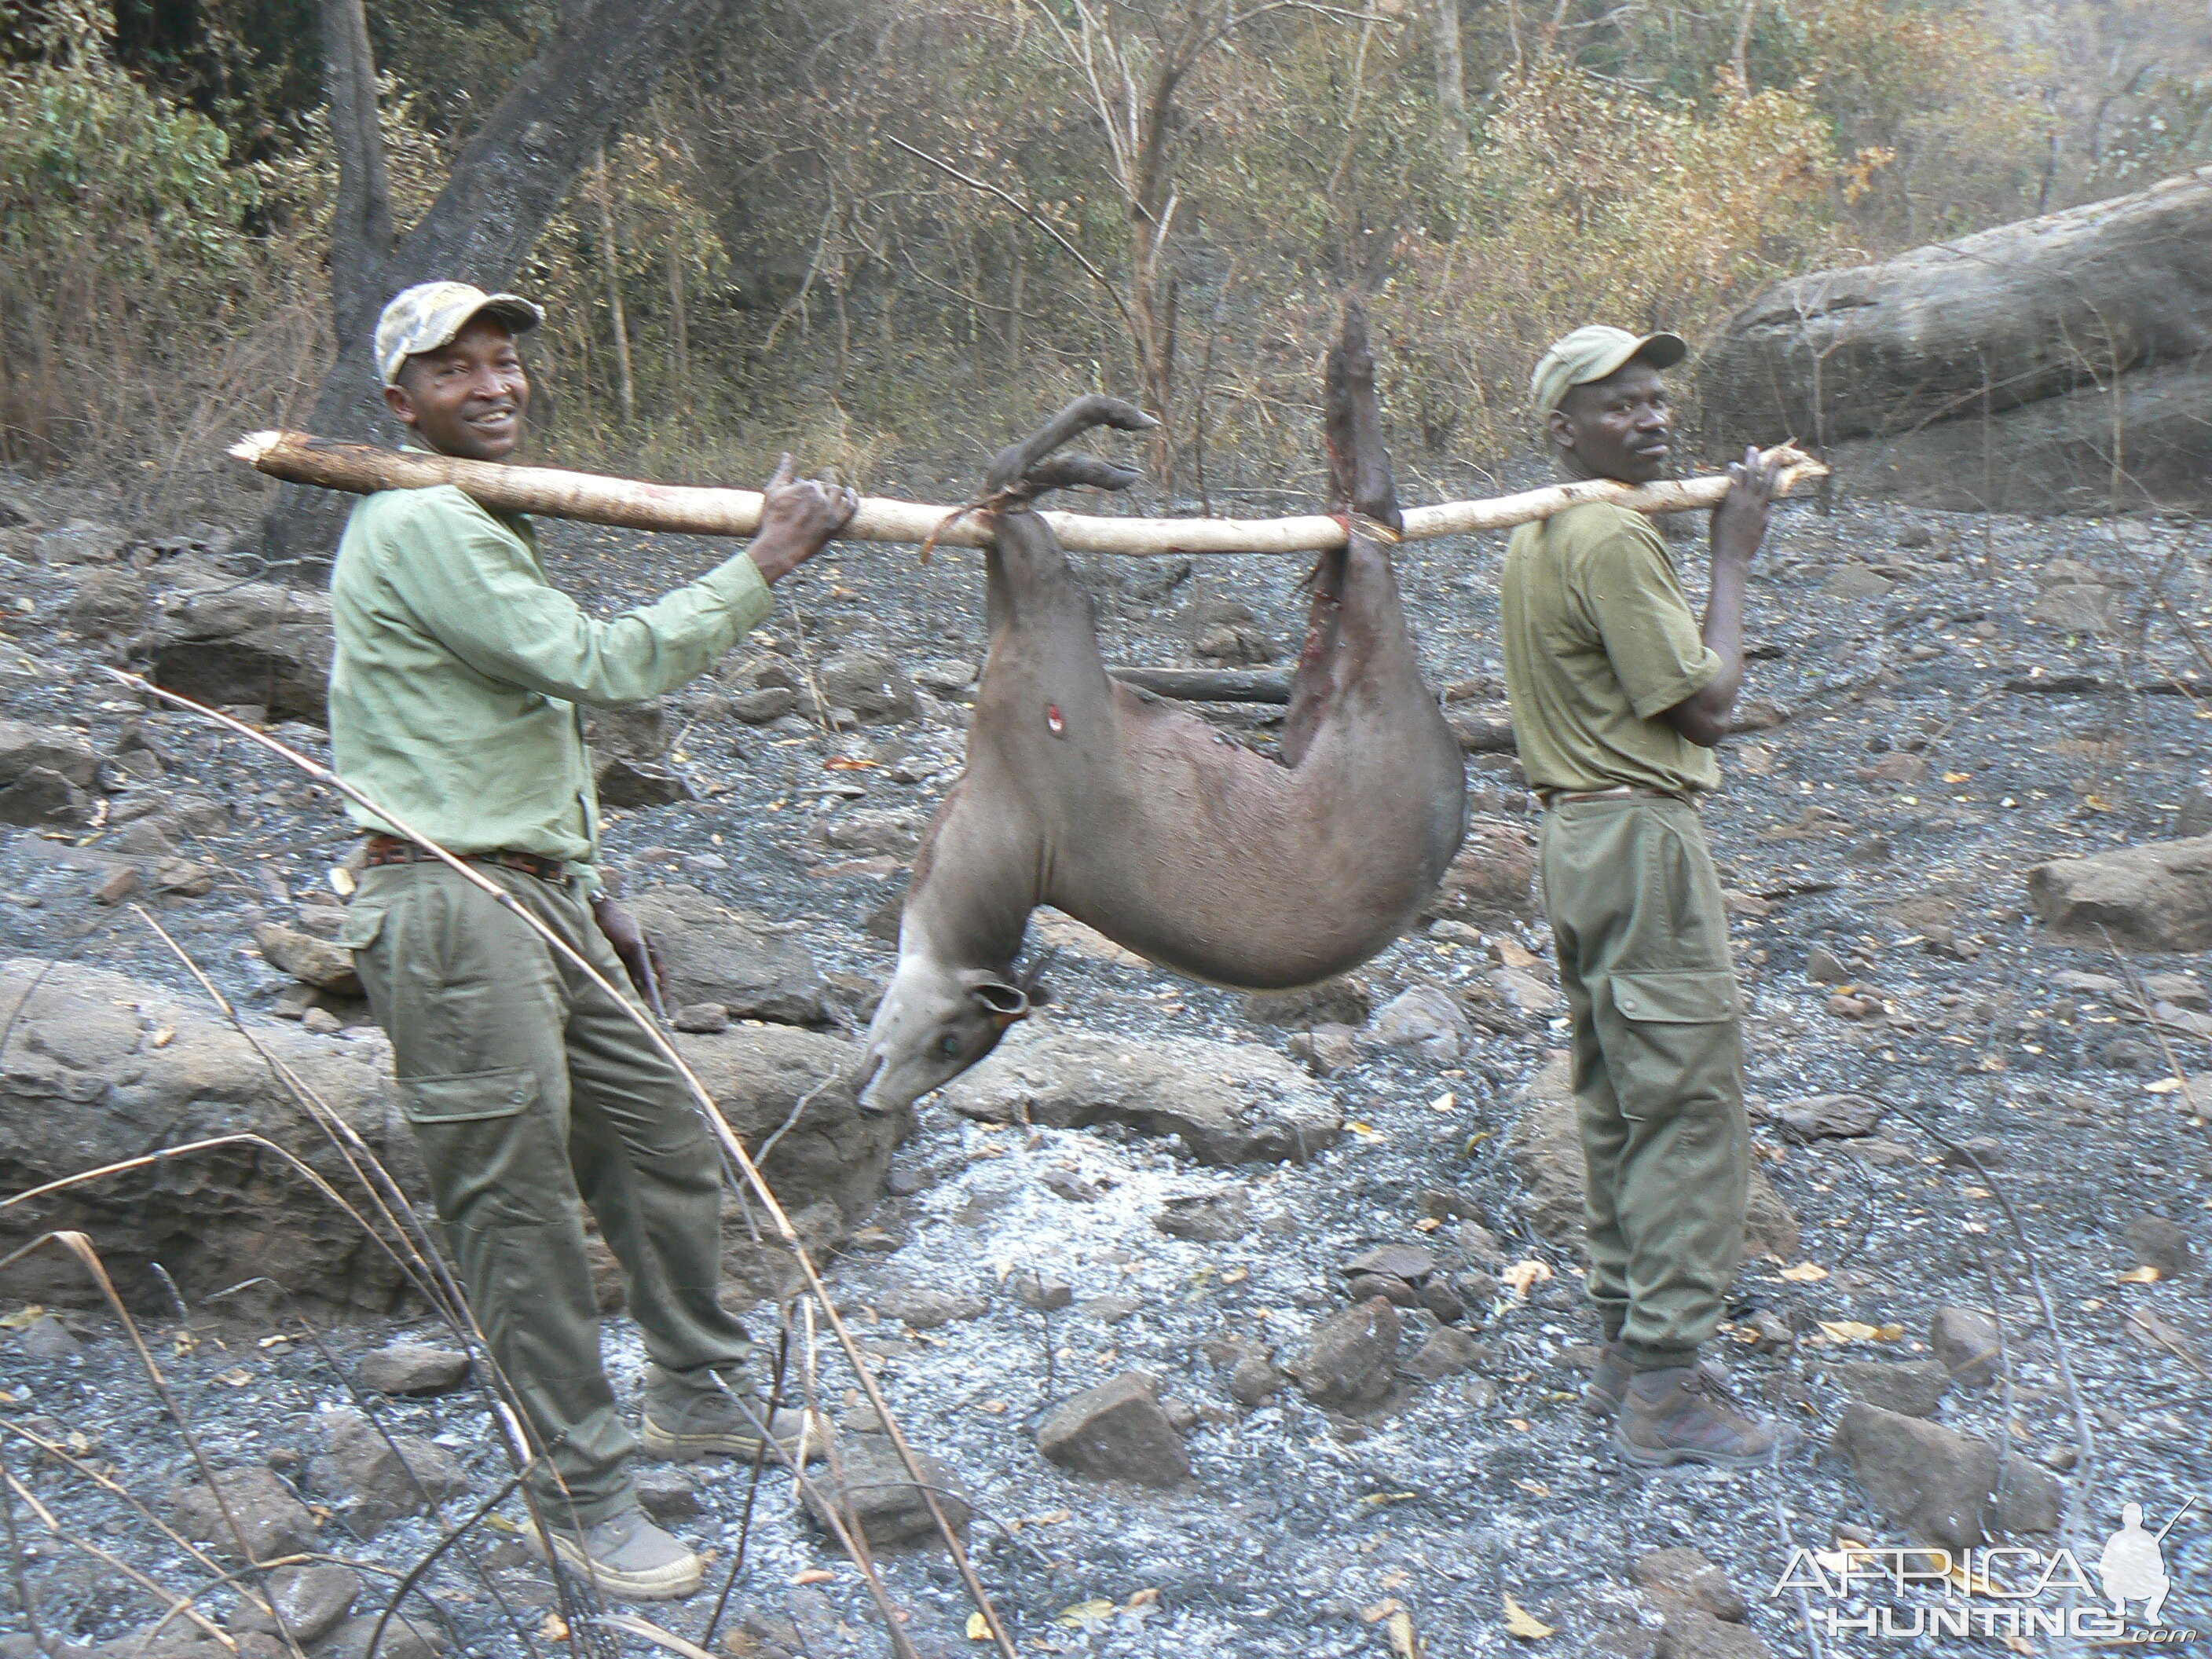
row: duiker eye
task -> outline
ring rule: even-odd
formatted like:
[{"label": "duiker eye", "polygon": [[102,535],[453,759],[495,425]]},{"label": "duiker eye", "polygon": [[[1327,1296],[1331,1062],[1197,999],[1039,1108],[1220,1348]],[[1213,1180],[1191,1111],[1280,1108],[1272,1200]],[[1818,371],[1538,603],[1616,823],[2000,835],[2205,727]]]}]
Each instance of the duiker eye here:
[{"label": "duiker eye", "polygon": [[957,1056],[962,1048],[962,1040],[957,1035],[948,1034],[941,1041],[939,1046],[942,1054],[947,1058]]}]

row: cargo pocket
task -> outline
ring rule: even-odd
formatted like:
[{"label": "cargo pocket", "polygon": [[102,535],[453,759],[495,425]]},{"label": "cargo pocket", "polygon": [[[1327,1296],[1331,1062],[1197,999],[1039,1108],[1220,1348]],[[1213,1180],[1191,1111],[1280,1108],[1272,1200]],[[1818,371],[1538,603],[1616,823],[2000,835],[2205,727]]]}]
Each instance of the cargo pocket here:
[{"label": "cargo pocket", "polygon": [[1739,1012],[1738,992],[1732,970],[1654,970],[1614,973],[1609,976],[1613,1006],[1624,1018],[1641,1024],[1693,1024],[1720,1023],[1735,1018]]},{"label": "cargo pocket", "polygon": [[398,1079],[401,1108],[422,1157],[441,1217],[450,1228],[477,1231],[505,1225],[533,1225],[562,1219],[574,1192],[559,1150],[560,1138],[545,1114],[529,1111],[541,1098],[537,1073],[526,1067],[506,1067],[471,1073]]},{"label": "cargo pocket", "polygon": [[374,943],[383,927],[386,912],[380,907],[361,907],[357,905],[349,909],[335,941],[343,948],[356,951],[366,949]]},{"label": "cargo pocket", "polygon": [[516,1116],[538,1098],[538,1081],[534,1072],[520,1066],[446,1076],[397,1079],[404,1115],[413,1124],[432,1126],[465,1123]]},{"label": "cargo pocket", "polygon": [[1640,1121],[1698,1120],[1702,1127],[1688,1132],[1693,1139],[1720,1145],[1726,1124],[1740,1112],[1738,995],[1732,973],[1723,969],[1615,972],[1609,978],[1609,1000],[1617,1021],[1602,1037],[1607,1069],[1621,1115]]}]

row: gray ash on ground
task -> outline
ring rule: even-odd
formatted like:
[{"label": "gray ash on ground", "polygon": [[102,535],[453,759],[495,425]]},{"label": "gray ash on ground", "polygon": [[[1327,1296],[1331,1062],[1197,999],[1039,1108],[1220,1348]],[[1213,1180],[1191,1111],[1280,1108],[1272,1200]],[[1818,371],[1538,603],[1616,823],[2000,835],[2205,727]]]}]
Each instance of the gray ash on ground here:
[{"label": "gray ash on ground", "polygon": [[[1530,1206],[1520,1120],[1565,1029],[1504,971],[1544,977],[1545,930],[1531,915],[1437,924],[1362,969],[1371,1008],[1423,985],[1443,987],[1471,1021],[1463,1051],[1349,1042],[1316,1083],[1347,1121],[1343,1138],[1303,1164],[1203,1169],[1177,1144],[1120,1129],[987,1125],[927,1102],[884,1200],[829,1270],[902,1423],[971,1500],[977,1566],[1030,1652],[1304,1656],[1388,1652],[1393,1600],[1433,1654],[1515,1651],[1504,1598],[1560,1632],[1538,1650],[1649,1652],[1668,1609],[1633,1571],[1647,1551],[1690,1546],[1722,1567],[1774,1650],[1804,1650],[1795,1604],[1769,1594],[1795,1546],[1905,1540],[1827,1443],[1869,1361],[1929,1361],[1942,1308],[2001,1312],[2009,1380],[1942,1391],[1933,1418],[2079,1483],[2085,1561],[2136,1500],[2159,1522],[2212,1481],[2202,1420],[2212,1343],[2202,1265],[2212,1146],[2166,1071],[2209,1072],[2206,1031],[2136,1005],[2131,980],[2196,964],[2053,943],[2023,915],[2032,864],[2168,834],[2207,770],[2205,668],[2170,617],[2212,617],[2211,537],[2196,525],[1970,518],[1854,506],[1784,513],[1755,584],[1747,723],[1707,820],[1734,903],[1760,1164],[1796,1220],[1799,1250],[1746,1266],[1723,1355],[1744,1393],[1799,1431],[1773,1473],[1645,1476],[1615,1459],[1578,1403],[1594,1337],[1570,1248]],[[626,884],[678,878],[737,908],[790,924],[854,1012],[890,963],[880,922],[917,824],[957,775],[963,714],[956,675],[923,681],[918,718],[825,735],[804,715],[808,672],[837,652],[876,652],[904,666],[981,657],[981,563],[969,553],[839,549],[788,582],[776,614],[722,672],[667,700],[664,765],[698,798],[609,815],[609,866]],[[94,825],[15,829],[0,853],[0,951],[90,963],[190,992],[183,970],[128,909],[93,897],[124,860],[148,877],[140,896],[250,1017],[302,1010],[295,987],[252,948],[257,922],[316,931],[347,836],[330,797],[239,739],[143,706],[96,672],[118,644],[64,631],[85,568],[0,565],[0,717],[71,729],[103,760]],[[360,1538],[311,1475],[357,1356],[422,1324],[343,1324],[318,1349],[273,1314],[247,1320],[185,1283],[188,1310],[143,1309],[166,1374],[211,1463],[263,1467],[325,1509],[313,1547],[361,1567],[361,1613],[508,1474],[474,1395],[368,1401],[392,1433],[427,1438],[458,1461],[466,1491]],[[61,1320],[78,1352],[0,1339],[8,1418],[118,1480],[162,1516],[194,1467],[112,1322],[94,1310]],[[1491,1287],[1461,1323],[1476,1343],[1415,1366],[1441,1322],[1427,1306],[1396,1307],[1401,1372],[1379,1410],[1334,1415],[1289,1382],[1313,1328],[1355,1298],[1344,1264],[1376,1245],[1419,1245]],[[1087,562],[1109,661],[1184,664],[1206,600],[1240,602],[1239,653],[1300,635],[1293,564],[1261,560]],[[882,1652],[860,1580],[769,1474],[726,1630],[751,1631],[729,1651]],[[1146,1042],[1191,1036],[1320,1054],[1321,1036],[1258,1021],[1243,997],[1134,964],[1061,924],[1050,1022]],[[551,1587],[515,1542],[514,1504],[426,1576],[409,1616],[471,1653],[543,1652]],[[1183,1418],[1192,1480],[1162,1490],[1070,1474],[1038,1455],[1035,1430],[1060,1401],[1135,1370]],[[1495,699],[1496,539],[1409,547],[1401,579],[1431,680]],[[179,1589],[211,1577],[132,1508],[8,1432],[0,1455],[62,1527]],[[114,1638],[160,1616],[142,1589],[46,1531],[19,1501],[27,1578],[50,1628],[76,1644]],[[647,599],[718,556],[712,544],[548,525],[555,578],[598,609]],[[925,1651],[970,1651],[958,1581],[938,1553],[890,1556],[883,1571]],[[2185,1520],[2167,1543],[2173,1622],[2211,1626],[2212,1528]],[[746,1493],[741,1475],[693,1466],[697,1510],[671,1523],[729,1563]],[[2051,1296],[2096,1446],[2079,1467],[2072,1406],[2000,1196],[2017,1212]],[[155,596],[180,564],[203,581],[253,574],[211,541],[131,553]],[[1475,811],[1533,827],[1510,755],[1470,755]],[[1233,1187],[1249,1224],[1216,1239],[1174,1236],[1157,1218]],[[844,1362],[818,1340],[816,1392],[857,1430]],[[2174,1241],[2145,1218],[2196,1241],[2197,1266],[2146,1282],[2137,1263]],[[611,1369],[632,1401],[643,1358],[632,1326],[610,1323]],[[756,726],[735,702],[793,678],[794,712]],[[164,891],[149,878],[164,856],[204,866],[208,891]],[[1279,711],[1215,708],[1225,732],[1264,745]],[[1043,1311],[1019,1293],[1024,1274],[1066,1283],[1073,1304]],[[701,1632],[706,1599],[648,1612],[682,1635]],[[1867,1134],[1862,1113],[1799,1105],[1842,1094],[1883,1109]],[[982,1302],[933,1324],[923,1291]],[[294,721],[278,734],[321,758],[320,733]],[[1978,1170],[1916,1123],[1977,1150]],[[1677,545],[1694,588],[1701,549]]]}]

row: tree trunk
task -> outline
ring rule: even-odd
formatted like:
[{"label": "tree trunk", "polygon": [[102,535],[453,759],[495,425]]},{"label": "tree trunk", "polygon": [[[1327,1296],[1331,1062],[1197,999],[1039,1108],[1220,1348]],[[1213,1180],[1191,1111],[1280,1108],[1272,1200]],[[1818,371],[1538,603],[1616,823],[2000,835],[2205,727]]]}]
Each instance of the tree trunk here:
[{"label": "tree trunk", "polygon": [[1463,161],[1468,149],[1462,23],[1458,0],[1433,0],[1433,43],[1440,140],[1448,163],[1455,167]]},{"label": "tree trunk", "polygon": [[[362,0],[322,0],[320,13],[325,61],[325,86],[339,177],[331,236],[333,299],[361,292],[379,264],[392,252],[394,234],[379,121],[375,66]],[[347,323],[342,310],[336,321],[342,330]]]},{"label": "tree trunk", "polygon": [[[567,12],[546,47],[521,72],[462,151],[447,183],[419,222],[387,253],[352,271],[333,260],[333,298],[337,356],[314,404],[314,428],[332,437],[388,438],[371,352],[375,318],[393,291],[425,280],[460,280],[492,290],[508,283],[606,133],[645,100],[666,70],[727,9],[729,0],[588,0]],[[269,557],[318,564],[330,558],[343,526],[342,505],[322,491],[286,490],[263,524],[264,550]],[[373,95],[374,79],[363,30],[357,59],[340,46]],[[326,0],[325,11],[359,13],[359,0]],[[357,96],[352,131],[374,135],[374,115],[365,131],[359,123]]]},{"label": "tree trunk", "polygon": [[1730,319],[1698,365],[1701,398],[1719,436],[1733,444],[1788,435],[1823,447],[1854,438],[1892,439],[2107,386],[2160,367],[2197,364],[2212,389],[2212,167],[2136,194],[1994,228],[1954,242],[1921,248],[1882,264],[1810,275],[1775,287]]},{"label": "tree trunk", "polygon": [[616,222],[612,209],[611,189],[604,147],[594,155],[593,180],[611,327],[617,360],[618,403],[626,428],[635,420],[635,392],[630,346],[623,296]]}]

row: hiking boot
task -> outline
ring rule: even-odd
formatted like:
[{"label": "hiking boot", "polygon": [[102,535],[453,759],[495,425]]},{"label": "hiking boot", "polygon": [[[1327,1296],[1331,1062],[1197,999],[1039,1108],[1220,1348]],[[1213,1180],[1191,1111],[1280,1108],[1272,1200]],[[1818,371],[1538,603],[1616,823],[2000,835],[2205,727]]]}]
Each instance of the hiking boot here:
[{"label": "hiking boot", "polygon": [[[1596,1366],[1582,1399],[1584,1409],[1595,1417],[1609,1418],[1617,1412],[1634,1373],[1626,1347],[1616,1340],[1601,1344]],[[1698,1369],[1710,1376],[1723,1389],[1730,1385],[1728,1372],[1711,1362],[1700,1361]]]},{"label": "hiking boot", "polygon": [[1698,1462],[1729,1468],[1759,1467],[1773,1460],[1778,1442],[1773,1425],[1747,1414],[1714,1368],[1703,1364],[1638,1373],[1630,1381],[1612,1436],[1625,1458],[1644,1467],[1662,1467],[1685,1462]]},{"label": "hiking boot", "polygon": [[765,1398],[752,1391],[741,1375],[732,1373],[736,1385],[702,1389],[653,1364],[648,1370],[640,1431],[641,1445],[649,1455],[672,1462],[719,1456],[750,1460],[762,1453],[758,1422],[768,1422],[775,1442],[770,1458],[788,1464],[803,1451],[808,1463],[826,1458],[829,1426],[820,1416],[793,1408],[770,1409]]},{"label": "hiking boot", "polygon": [[702,1589],[705,1565],[702,1558],[647,1518],[641,1509],[629,1509],[575,1533],[554,1527],[543,1534],[533,1528],[524,1535],[539,1558],[556,1557],[561,1564],[589,1578],[602,1595],[622,1600],[672,1600],[689,1597]]},{"label": "hiking boot", "polygon": [[1608,1340],[1600,1346],[1595,1369],[1582,1398],[1584,1410],[1595,1417],[1608,1418],[1618,1411],[1632,1375],[1626,1351],[1618,1341]]}]

